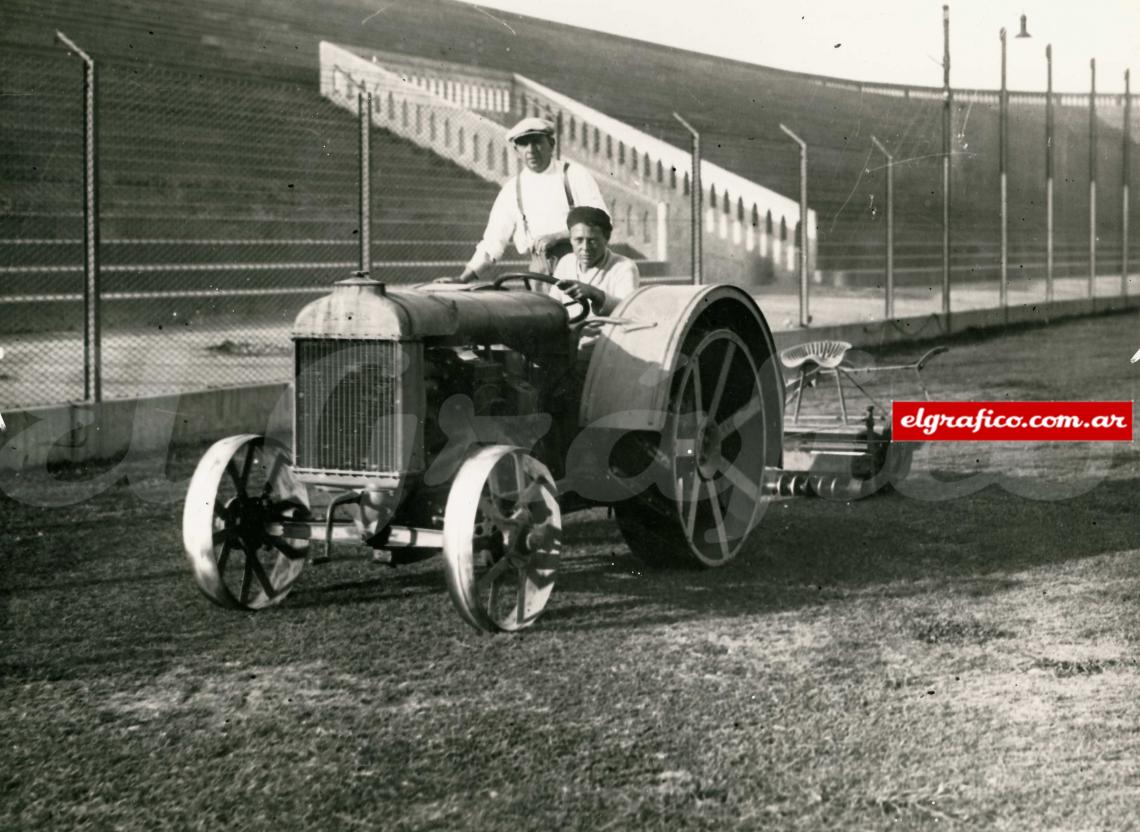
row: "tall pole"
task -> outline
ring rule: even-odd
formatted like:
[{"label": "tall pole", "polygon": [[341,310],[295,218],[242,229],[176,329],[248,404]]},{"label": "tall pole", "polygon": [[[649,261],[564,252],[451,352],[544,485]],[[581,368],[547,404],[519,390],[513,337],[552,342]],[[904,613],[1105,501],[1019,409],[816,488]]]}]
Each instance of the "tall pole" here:
[{"label": "tall pole", "polygon": [[56,30],[56,39],[83,61],[84,67],[84,132],[83,136],[84,164],[83,210],[84,224],[84,305],[85,315],[84,338],[84,401],[97,402],[102,400],[101,381],[101,349],[99,236],[99,185],[97,144],[96,69],[93,59],[64,34]]},{"label": "tall pole", "polygon": [[949,19],[949,5],[943,5],[944,50],[943,63],[943,108],[942,131],[942,312],[946,315],[950,315],[950,228],[951,172],[950,156],[951,152],[951,134],[952,95],[950,84]]},{"label": "tall pole", "polygon": [[1006,30],[1003,26],[1000,30],[1001,54],[1001,80],[999,106],[999,168],[1000,190],[1000,267],[999,304],[1004,310],[1007,306],[1008,274],[1008,193],[1007,170],[1008,148],[1008,100],[1007,77],[1007,35]]},{"label": "tall pole", "polygon": [[873,134],[870,139],[874,145],[886,157],[886,230],[885,234],[886,256],[885,317],[889,321],[894,315],[894,237],[893,218],[894,208],[893,156]]},{"label": "tall pole", "polygon": [[371,258],[370,231],[371,186],[370,165],[370,134],[372,103],[372,92],[362,93],[358,94],[358,112],[360,121],[359,148],[360,171],[359,206],[360,236],[359,271],[362,277],[370,274]]},{"label": "tall pole", "polygon": [[1052,302],[1054,295],[1053,279],[1054,275],[1054,114],[1052,60],[1052,49],[1050,43],[1045,50],[1047,66],[1046,119],[1046,146],[1045,150],[1046,194],[1046,302]]},{"label": "tall pole", "polygon": [[1091,82],[1089,98],[1089,271],[1088,293],[1090,298],[1095,297],[1096,263],[1096,174],[1097,136],[1096,113],[1096,65],[1094,57],[1090,62],[1090,76]]},{"label": "tall pole", "polygon": [[1124,75],[1125,90],[1122,158],[1122,238],[1121,295],[1127,295],[1128,289],[1129,259],[1129,232],[1130,186],[1131,109],[1130,78],[1130,70],[1126,69]]},{"label": "tall pole", "polygon": [[691,198],[691,241],[692,281],[693,285],[702,285],[702,269],[703,253],[702,249],[703,227],[703,193],[701,179],[701,156],[700,133],[675,111],[673,117],[691,133],[691,166],[692,170],[690,194]]},{"label": "tall pole", "polygon": [[800,152],[800,224],[800,241],[799,264],[800,279],[799,306],[800,327],[807,327],[811,319],[809,309],[808,250],[807,170],[807,143],[781,122],[780,129],[798,144]]}]

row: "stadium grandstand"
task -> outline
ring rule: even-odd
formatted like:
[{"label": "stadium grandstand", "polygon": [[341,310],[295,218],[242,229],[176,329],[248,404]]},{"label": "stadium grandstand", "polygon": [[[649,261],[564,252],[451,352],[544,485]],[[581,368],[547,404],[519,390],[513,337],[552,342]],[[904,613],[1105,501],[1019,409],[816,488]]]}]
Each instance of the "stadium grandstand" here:
[{"label": "stadium grandstand", "polygon": [[[357,245],[357,124],[350,112],[321,92],[320,43],[341,44],[362,56],[380,53],[476,76],[515,73],[683,152],[690,137],[671,115],[677,110],[701,130],[706,161],[794,203],[798,190],[798,152],[779,127],[791,126],[809,146],[808,204],[814,214],[812,266],[817,283],[880,286],[883,280],[884,166],[869,142],[873,134],[895,155],[897,280],[902,284],[935,285],[940,273],[940,90],[861,83],[777,70],[504,13],[493,19],[477,8],[450,0],[406,0],[374,6],[353,0],[326,0],[318,5],[274,0],[172,4],[158,0],[6,0],[0,9],[5,91],[0,117],[0,267],[5,268],[0,296],[28,301],[0,303],[0,329],[38,331],[79,328],[82,310],[74,301],[82,283],[82,123],[79,61],[53,40],[59,29],[95,58],[99,69],[100,254],[107,326],[231,316],[286,322],[311,293],[352,269]],[[458,270],[479,235],[497,183],[387,129],[373,131],[374,208],[371,230],[374,271],[383,278],[409,283]],[[997,104],[994,91],[956,91],[953,113],[953,280],[993,280],[998,268]],[[1018,280],[1040,275],[1044,264],[1044,96],[1017,93],[1011,103],[1010,264]],[[1056,274],[1088,274],[1088,96],[1056,96]],[[1120,272],[1122,97],[1099,97],[1098,271]],[[703,196],[714,228],[718,214],[792,251],[797,214],[774,219],[744,193],[706,184]],[[620,241],[653,274],[687,272],[678,245],[655,249],[630,218]],[[715,276],[735,270],[757,286],[792,280],[793,265],[758,270],[743,255],[736,265],[721,258]],[[683,240],[689,218],[674,212],[668,230],[674,243]],[[680,204],[687,176],[667,182]],[[606,147],[613,160],[627,148]]]}]

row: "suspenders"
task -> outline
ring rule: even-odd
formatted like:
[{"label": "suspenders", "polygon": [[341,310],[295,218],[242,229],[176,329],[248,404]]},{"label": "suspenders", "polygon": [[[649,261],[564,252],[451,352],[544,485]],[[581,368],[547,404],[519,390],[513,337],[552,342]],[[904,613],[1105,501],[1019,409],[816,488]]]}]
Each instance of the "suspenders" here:
[{"label": "suspenders", "polygon": [[[530,239],[529,225],[523,205],[521,172],[516,177],[516,200],[519,213],[522,220],[524,233]],[[563,162],[562,169],[562,180],[565,194],[569,208],[575,207],[575,204],[568,177],[568,162]]]}]

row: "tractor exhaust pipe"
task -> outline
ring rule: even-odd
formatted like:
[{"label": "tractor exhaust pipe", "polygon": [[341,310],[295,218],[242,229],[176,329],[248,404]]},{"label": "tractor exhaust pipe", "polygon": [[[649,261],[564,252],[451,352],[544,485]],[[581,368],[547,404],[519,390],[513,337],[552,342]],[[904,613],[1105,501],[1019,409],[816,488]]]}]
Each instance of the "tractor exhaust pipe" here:
[{"label": "tractor exhaust pipe", "polygon": [[766,496],[793,497],[818,497],[832,499],[855,500],[868,495],[867,481],[854,478],[774,468],[766,468],[760,492]]}]

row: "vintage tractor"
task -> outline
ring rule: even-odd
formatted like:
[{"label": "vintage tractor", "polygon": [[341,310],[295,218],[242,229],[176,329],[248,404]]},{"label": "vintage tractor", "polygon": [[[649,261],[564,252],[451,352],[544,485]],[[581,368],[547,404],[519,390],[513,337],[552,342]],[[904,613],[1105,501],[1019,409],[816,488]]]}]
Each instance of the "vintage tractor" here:
[{"label": "vintage tractor", "polygon": [[395,565],[442,552],[449,595],[464,620],[482,631],[515,630],[534,623],[551,594],[559,562],[563,513],[597,505],[610,505],[632,554],[652,565],[719,566],[736,557],[756,527],[770,494],[841,493],[837,479],[781,470],[785,386],[772,334],[753,298],[734,286],[643,285],[606,318],[586,318],[588,310],[528,288],[546,276],[522,273],[479,284],[392,289],[361,274],[339,282],[330,294],[305,306],[294,324],[295,371],[292,448],[258,435],[231,436],[214,444],[201,460],[189,487],[183,518],[184,545],[199,586],[214,603],[241,610],[267,607],[283,599],[307,560],[327,561],[333,541],[362,542]]}]

